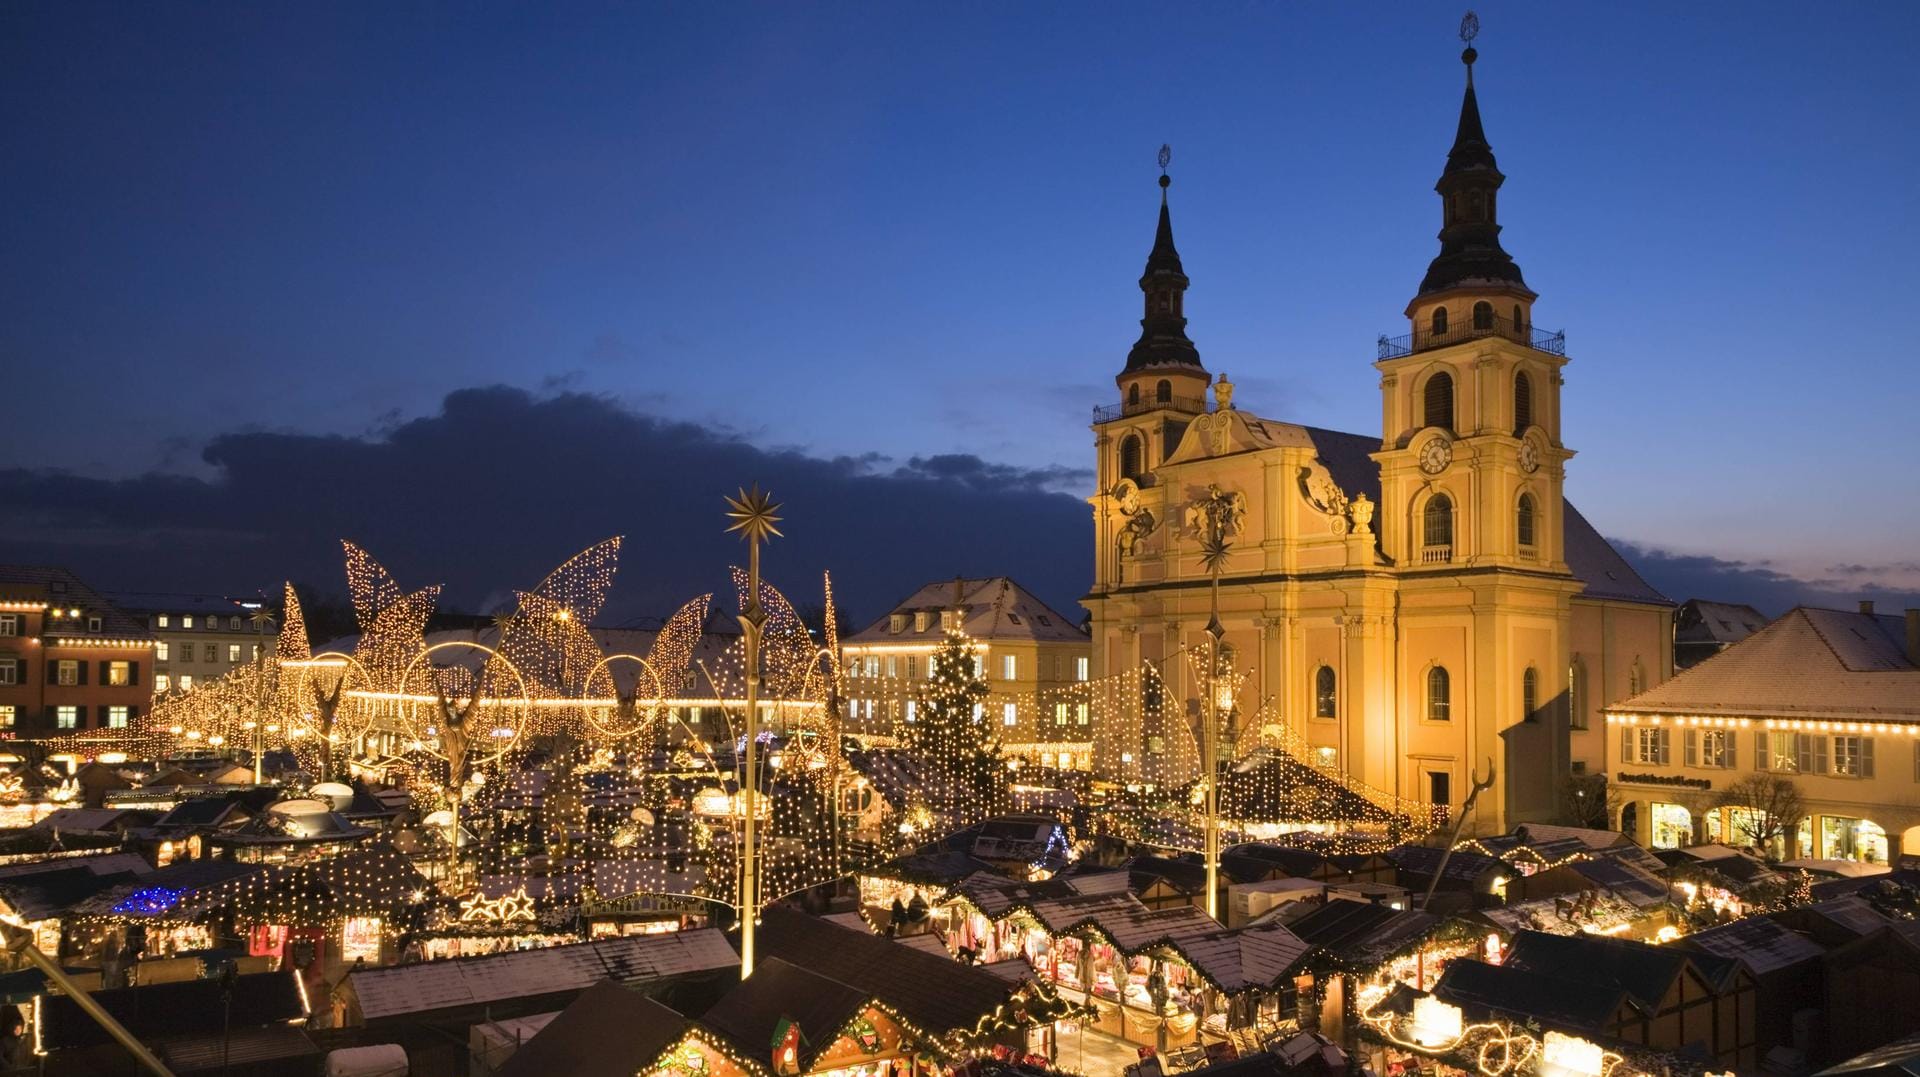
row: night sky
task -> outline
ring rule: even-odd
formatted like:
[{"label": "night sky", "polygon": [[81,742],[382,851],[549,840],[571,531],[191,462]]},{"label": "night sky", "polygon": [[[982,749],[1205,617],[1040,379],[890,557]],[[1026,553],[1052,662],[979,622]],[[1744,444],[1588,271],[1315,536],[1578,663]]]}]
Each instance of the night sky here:
[{"label": "night sky", "polygon": [[[1422,5],[1143,4],[116,5],[52,2],[0,6],[0,519],[0,559],[63,562],[103,587],[254,592],[288,576],[338,590],[338,538],[360,540],[409,586],[446,582],[452,605],[482,609],[608,533],[630,536],[613,614],[667,613],[683,596],[726,587],[721,494],[759,479],[788,502],[788,537],[768,553],[769,576],[805,601],[826,569],[863,620],[930,577],[1009,572],[1067,610],[1089,581],[1090,405],[1107,402],[1140,316],[1136,279],[1152,238],[1159,144],[1172,143],[1174,227],[1189,275],[1189,335],[1255,413],[1349,430],[1378,431],[1374,338],[1407,331],[1401,312],[1438,244],[1437,178],[1460,104],[1458,10]],[[1568,331],[1565,412],[1570,497],[1669,594],[1751,600],[1773,613],[1796,601],[1911,600],[1920,583],[1915,247],[1920,247],[1920,5],[1480,5],[1479,100],[1503,172],[1502,238],[1539,294],[1537,324]]]}]

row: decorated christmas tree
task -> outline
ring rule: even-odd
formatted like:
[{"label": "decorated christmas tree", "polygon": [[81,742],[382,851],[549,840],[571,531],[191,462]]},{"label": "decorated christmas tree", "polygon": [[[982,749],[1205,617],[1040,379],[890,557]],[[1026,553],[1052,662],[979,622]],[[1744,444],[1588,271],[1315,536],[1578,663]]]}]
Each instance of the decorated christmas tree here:
[{"label": "decorated christmas tree", "polygon": [[949,629],[944,642],[931,658],[930,680],[917,696],[914,719],[905,726],[908,746],[919,763],[923,779],[922,792],[927,808],[959,827],[984,817],[998,808],[1004,798],[1005,767],[1001,759],[999,742],[983,713],[988,687],[979,672],[972,643],[961,631]]}]

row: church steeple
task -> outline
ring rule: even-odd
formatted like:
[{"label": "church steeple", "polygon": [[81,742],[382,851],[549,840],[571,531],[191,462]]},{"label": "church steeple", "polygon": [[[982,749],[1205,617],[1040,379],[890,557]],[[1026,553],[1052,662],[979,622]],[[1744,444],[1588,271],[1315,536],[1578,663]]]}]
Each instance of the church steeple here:
[{"label": "church steeple", "polygon": [[1171,180],[1164,170],[1170,160],[1170,148],[1163,145],[1160,152],[1162,198],[1154,243],[1139,283],[1144,299],[1142,333],[1130,351],[1122,376],[1156,370],[1183,369],[1205,374],[1196,348],[1185,333],[1184,294],[1189,284],[1174,242],[1167,193]]},{"label": "church steeple", "polygon": [[1455,140],[1436,188],[1443,201],[1443,227],[1439,234],[1442,249],[1430,264],[1414,303],[1439,293],[1467,289],[1531,300],[1535,294],[1528,290],[1520,269],[1500,244],[1496,194],[1504,181],[1484,132],[1473,80],[1473,66],[1478,54],[1470,43],[1479,26],[1471,12],[1463,22],[1461,36],[1468,44],[1461,56],[1468,72]]}]

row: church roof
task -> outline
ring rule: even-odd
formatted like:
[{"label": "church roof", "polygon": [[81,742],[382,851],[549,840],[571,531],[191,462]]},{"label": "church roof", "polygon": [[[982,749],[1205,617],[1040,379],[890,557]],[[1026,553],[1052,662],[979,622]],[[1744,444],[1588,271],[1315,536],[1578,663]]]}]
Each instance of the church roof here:
[{"label": "church roof", "polygon": [[[1564,517],[1564,556],[1572,574],[1584,584],[1584,596],[1669,605],[1672,601],[1647,582],[1570,502],[1566,502]],[[1379,466],[1371,457],[1381,449],[1380,438],[1313,427],[1296,427],[1304,431],[1334,481],[1350,496],[1363,493],[1377,504],[1380,500]],[[1267,425],[1282,426],[1269,420]]]},{"label": "church roof", "polygon": [[[965,609],[962,630],[975,640],[1019,640],[1041,642],[1085,642],[1088,637],[1079,627],[1079,621],[1058,612],[1008,576],[971,579],[944,580],[927,583],[869,626],[844,640],[849,645],[884,643],[939,643],[945,636],[940,614],[959,605]],[[917,630],[911,614],[926,612],[925,625]],[[894,631],[892,617],[897,614],[906,616],[899,631]]]},{"label": "church roof", "polygon": [[1864,613],[1797,607],[1768,626],[1656,687],[1608,708],[1609,712],[1680,715],[1712,715],[1880,721],[1893,720],[1920,721],[1920,668],[1904,652],[1904,632],[1894,634],[1900,621]]}]

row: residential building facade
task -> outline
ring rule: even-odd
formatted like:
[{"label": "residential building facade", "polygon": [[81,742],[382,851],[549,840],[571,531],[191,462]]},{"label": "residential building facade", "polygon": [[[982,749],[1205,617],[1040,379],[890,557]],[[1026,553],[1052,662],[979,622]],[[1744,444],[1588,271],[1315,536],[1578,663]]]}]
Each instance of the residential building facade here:
[{"label": "residential building facade", "polygon": [[931,677],[933,655],[945,643],[948,627],[958,627],[973,648],[977,670],[991,690],[981,706],[981,720],[993,723],[1008,757],[1046,768],[1085,770],[1092,768],[1093,720],[1083,688],[1092,671],[1089,639],[1076,620],[1054,609],[1009,577],[939,581],[923,586],[869,626],[842,641],[847,715],[850,730],[886,734],[915,719],[916,698]]},{"label": "residential building facade", "polygon": [[1491,763],[1498,779],[1479,799],[1474,827],[1499,832],[1520,821],[1557,818],[1572,773],[1604,766],[1602,704],[1664,681],[1671,670],[1671,603],[1639,576],[1562,494],[1570,448],[1561,438],[1564,336],[1534,326],[1535,294],[1499,242],[1495,195],[1504,181],[1485,137],[1470,70],[1454,143],[1437,187],[1443,201],[1441,249],[1406,309],[1410,332],[1376,342],[1382,429],[1361,435],[1265,418],[1241,408],[1224,373],[1215,382],[1185,330],[1184,299],[1189,283],[1173,240],[1164,176],[1158,228],[1140,285],[1146,299],[1141,335],[1116,378],[1121,402],[1094,410],[1096,576],[1088,596],[1096,678],[1150,667],[1159,715],[1140,719],[1142,745],[1122,753],[1151,782],[1156,755],[1198,727],[1204,674],[1183,657],[1205,647],[1212,598],[1203,540],[1218,515],[1229,543],[1220,572],[1219,618],[1258,728],[1226,732],[1231,738],[1279,728],[1318,765],[1405,800],[1457,807]]},{"label": "residential building facade", "polygon": [[152,693],[155,697],[192,689],[195,684],[210,681],[273,651],[277,631],[273,621],[259,617],[261,602],[210,595],[140,592],[115,592],[108,597],[144,627],[154,640]]},{"label": "residential building facade", "polygon": [[0,739],[39,739],[86,729],[125,727],[144,712],[151,702],[153,641],[139,623],[66,569],[50,566],[0,565]]},{"label": "residential building facade", "polygon": [[[1857,612],[1800,607],[1659,686],[1609,705],[1610,777],[1622,800],[1618,815],[1622,832],[1656,848],[1701,842],[1763,847],[1781,860],[1804,857],[1889,863],[1920,848],[1920,609],[1885,617],[1865,602]],[[1801,794],[1803,817],[1783,834],[1772,834],[1751,787],[1755,779],[1782,778]]]}]

